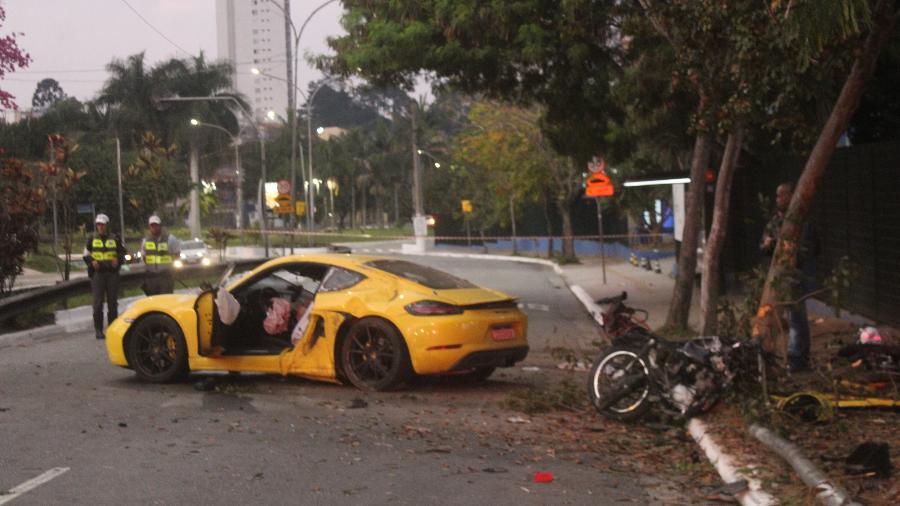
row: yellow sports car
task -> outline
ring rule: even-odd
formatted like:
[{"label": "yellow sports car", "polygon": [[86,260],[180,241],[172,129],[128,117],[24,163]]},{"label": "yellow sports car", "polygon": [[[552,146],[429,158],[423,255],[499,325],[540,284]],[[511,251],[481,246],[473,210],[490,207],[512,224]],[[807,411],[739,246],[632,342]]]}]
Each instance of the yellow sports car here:
[{"label": "yellow sports car", "polygon": [[230,284],[195,295],[157,295],[138,301],[108,327],[105,338],[111,363],[133,369],[140,379],[153,382],[173,381],[191,371],[239,371],[296,375],[332,382],[348,382],[363,390],[383,390],[397,387],[413,375],[460,374],[483,380],[498,367],[508,367],[524,359],[528,352],[526,315],[518,309],[516,299],[499,291],[479,287],[442,271],[399,259],[336,254],[289,256],[268,261]]}]

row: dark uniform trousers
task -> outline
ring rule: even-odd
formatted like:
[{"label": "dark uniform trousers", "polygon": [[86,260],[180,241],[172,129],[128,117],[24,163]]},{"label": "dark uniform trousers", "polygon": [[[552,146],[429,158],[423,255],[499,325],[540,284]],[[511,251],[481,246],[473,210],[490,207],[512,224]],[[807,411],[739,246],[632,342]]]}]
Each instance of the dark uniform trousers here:
[{"label": "dark uniform trousers", "polygon": [[105,298],[107,306],[107,324],[111,323],[118,317],[118,305],[117,296],[119,284],[119,275],[117,271],[102,271],[95,272],[91,278],[91,284],[93,300],[93,319],[95,331],[98,336],[102,335],[103,329],[103,304]]}]

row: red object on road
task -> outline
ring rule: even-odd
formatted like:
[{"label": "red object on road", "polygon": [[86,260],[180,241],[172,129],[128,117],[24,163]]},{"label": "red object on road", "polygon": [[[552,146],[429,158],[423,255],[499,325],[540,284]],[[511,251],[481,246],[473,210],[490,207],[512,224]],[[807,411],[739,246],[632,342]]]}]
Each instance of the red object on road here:
[{"label": "red object on road", "polygon": [[534,475],[534,482],[539,483],[549,483],[553,482],[554,478],[553,474],[549,472],[536,472]]}]

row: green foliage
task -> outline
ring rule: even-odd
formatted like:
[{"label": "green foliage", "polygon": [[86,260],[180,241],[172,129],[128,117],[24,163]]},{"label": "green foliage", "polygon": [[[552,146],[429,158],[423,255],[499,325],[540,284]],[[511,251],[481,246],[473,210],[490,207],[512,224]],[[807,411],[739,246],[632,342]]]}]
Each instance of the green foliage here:
[{"label": "green foliage", "polygon": [[38,83],[32,98],[32,106],[36,108],[46,108],[64,99],[66,95],[56,79],[49,78],[45,78]]},{"label": "green foliage", "polygon": [[5,158],[0,161],[0,212],[0,296],[8,293],[13,287],[16,278],[22,271],[26,253],[35,249],[38,242],[38,218],[44,210],[44,194],[42,189],[35,184],[31,170],[22,162],[13,158]]},{"label": "green foliage", "polygon": [[588,0],[569,0],[561,3],[537,0],[493,1],[465,0],[461,1],[429,0],[375,1],[353,0],[344,2],[345,12],[342,23],[348,35],[328,40],[337,56],[321,59],[322,63],[341,75],[357,74],[372,82],[403,86],[410,90],[419,71],[432,71],[442,81],[466,93],[483,93],[495,98],[535,102],[543,106],[542,129],[559,152],[585,161],[602,147],[605,127],[615,109],[609,100],[609,88],[615,77],[614,57],[616,32],[611,19],[613,4]]},{"label": "green foliage", "polygon": [[157,136],[151,132],[146,132],[143,136],[134,161],[128,166],[125,176],[125,183],[128,195],[127,202],[138,215],[143,217],[142,221],[151,214],[161,212],[163,204],[174,196],[182,196],[186,194],[189,184],[184,170],[178,170],[173,160],[177,151],[177,145],[165,146]]},{"label": "green foliage", "polygon": [[719,299],[717,309],[719,334],[724,336],[741,337],[751,336],[752,320],[756,314],[760,297],[768,268],[768,265],[756,267],[748,272],[738,275],[739,282],[743,289],[743,293],[735,300],[728,299],[723,297]]}]

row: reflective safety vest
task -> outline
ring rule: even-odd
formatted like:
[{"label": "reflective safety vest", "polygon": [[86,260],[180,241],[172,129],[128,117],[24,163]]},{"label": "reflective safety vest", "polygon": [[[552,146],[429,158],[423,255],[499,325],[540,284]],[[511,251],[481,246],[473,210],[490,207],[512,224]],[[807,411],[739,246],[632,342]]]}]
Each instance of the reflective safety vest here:
[{"label": "reflective safety vest", "polygon": [[162,234],[157,241],[150,238],[145,239],[145,260],[148,265],[164,265],[173,263],[172,257],[169,253],[168,244],[168,235]]},{"label": "reflective safety vest", "polygon": [[100,262],[110,262],[117,258],[117,241],[112,238],[102,239],[99,237],[95,236],[91,243],[91,259]]}]

